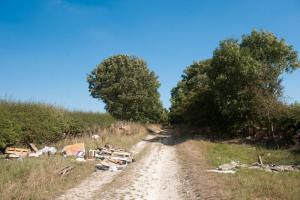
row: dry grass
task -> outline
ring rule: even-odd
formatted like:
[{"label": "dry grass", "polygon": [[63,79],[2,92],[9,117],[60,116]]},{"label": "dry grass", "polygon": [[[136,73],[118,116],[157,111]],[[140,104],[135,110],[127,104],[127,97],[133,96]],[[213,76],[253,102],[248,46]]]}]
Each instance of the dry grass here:
[{"label": "dry grass", "polygon": [[[233,175],[221,175],[219,176],[227,187],[227,189],[231,191],[233,199],[286,199],[288,200],[299,199],[300,195],[300,172],[287,172],[275,174],[273,173],[255,170],[242,169]],[[244,163],[251,163],[255,162],[257,158],[257,154],[263,155],[263,159],[265,163],[273,164],[300,164],[300,155],[286,150],[275,150],[260,148],[256,148],[252,146],[248,145],[226,144],[203,142],[203,147],[208,150],[208,156],[211,166],[216,166],[230,161],[231,160],[238,160]]]},{"label": "dry grass", "polygon": [[147,134],[147,130],[144,125],[138,124],[139,123],[125,122],[117,122],[106,128],[99,128],[97,133],[100,137],[100,139],[96,140],[91,139],[91,135],[84,134],[86,135],[82,137],[72,138],[67,138],[55,144],[59,148],[61,148],[66,145],[75,143],[79,143],[84,142],[85,144],[85,148],[88,149],[94,149],[98,147],[100,147],[106,144],[112,144],[120,148],[124,148],[126,149],[134,145],[135,143],[141,139]]},{"label": "dry grass", "polygon": [[183,188],[181,192],[182,196],[182,199],[230,199],[230,193],[224,188],[223,181],[218,179],[217,175],[215,174],[205,172],[204,170],[209,169],[210,167],[207,155],[207,149],[200,143],[192,140],[189,140],[182,142],[176,146],[178,158],[181,170],[181,176],[182,180]]},{"label": "dry grass", "polygon": [[265,163],[288,164],[299,164],[300,159],[300,155],[291,152],[287,150],[273,150],[261,148],[256,148],[253,146],[248,145],[228,144],[218,143],[200,140],[188,140],[178,145],[178,153],[183,171],[184,178],[187,185],[185,188],[190,188],[188,199],[197,199],[197,197],[204,199],[286,199],[288,200],[299,199],[300,195],[300,172],[280,173],[276,174],[262,171],[242,169],[235,174],[218,174],[205,172],[204,170],[213,168],[221,164],[227,163],[232,160],[237,160],[243,163],[252,163],[256,161],[258,153],[262,155]]},{"label": "dry grass", "polygon": [[[81,178],[84,177],[93,171],[94,167],[92,163],[77,163],[70,159],[64,159],[60,156],[55,156],[49,157],[45,156],[47,157],[36,159],[25,159],[22,161],[12,160],[8,161],[2,160],[0,161],[1,165],[0,180],[0,199],[50,199],[53,194],[61,189],[70,187],[74,183],[80,181]],[[76,166],[70,175],[63,177],[59,177],[56,173],[56,171],[68,165]]]},{"label": "dry grass", "polygon": [[[49,157],[47,156],[36,158],[28,158],[21,161],[17,160],[0,160],[1,171],[0,172],[0,199],[53,199],[53,197],[67,189],[79,183],[83,179],[94,171],[95,167],[95,163],[91,161],[83,163],[79,163],[70,158],[65,159],[59,155]],[[96,141],[87,136],[80,138],[72,138],[66,139],[54,145],[59,149],[66,144],[71,144],[77,142],[84,142],[86,146],[86,149],[94,148],[109,143],[122,148],[129,148],[134,144],[146,136],[147,132],[146,128],[139,124],[129,123],[131,124],[117,123],[106,129],[102,129],[100,133],[102,139]],[[75,169],[68,175],[64,177],[61,177],[56,174],[56,171],[68,165],[75,166]],[[126,134],[122,127],[126,124]]]}]

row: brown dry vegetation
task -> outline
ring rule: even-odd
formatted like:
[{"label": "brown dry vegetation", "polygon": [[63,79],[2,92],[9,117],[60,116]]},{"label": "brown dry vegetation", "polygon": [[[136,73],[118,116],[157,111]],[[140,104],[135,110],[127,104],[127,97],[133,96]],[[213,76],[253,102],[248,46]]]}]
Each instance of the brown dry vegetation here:
[{"label": "brown dry vegetation", "polygon": [[219,179],[217,175],[215,174],[205,172],[204,170],[209,169],[210,167],[207,156],[207,149],[201,146],[195,143],[197,142],[190,140],[184,142],[177,145],[177,154],[179,159],[179,163],[181,168],[181,175],[183,186],[182,195],[184,199],[228,199],[230,194],[224,187],[223,181]]},{"label": "brown dry vegetation", "polygon": [[[0,199],[53,199],[54,196],[77,184],[95,170],[95,162],[91,161],[88,161],[84,163],[79,163],[70,158],[65,159],[60,155],[50,157],[46,156],[39,158],[28,158],[21,161],[17,160],[0,160],[1,171],[0,172]],[[128,148],[146,136],[147,132],[145,127],[139,124],[131,123],[117,123],[106,129],[101,130],[100,135],[102,136],[100,140],[96,141],[87,136],[79,138],[68,138],[53,145],[59,149],[66,144],[71,144],[77,142],[84,142],[86,146],[86,149],[93,148],[104,145],[106,142],[122,148]],[[61,177],[56,174],[56,171],[68,165],[75,166],[75,169],[68,175],[64,177]]]},{"label": "brown dry vegetation", "polygon": [[286,150],[275,150],[260,148],[258,149],[253,146],[241,144],[226,144],[218,142],[214,142],[203,140],[192,140],[184,140],[177,146],[177,150],[182,170],[184,189],[184,195],[186,199],[289,199],[287,200],[299,199],[300,193],[300,172],[285,172],[277,174],[263,171],[242,169],[235,174],[218,174],[206,172],[203,170],[216,168],[219,164],[223,164],[232,160],[238,160],[244,163],[250,164],[256,161],[258,151],[264,156],[265,163],[288,164],[299,164],[300,159],[300,155]]}]

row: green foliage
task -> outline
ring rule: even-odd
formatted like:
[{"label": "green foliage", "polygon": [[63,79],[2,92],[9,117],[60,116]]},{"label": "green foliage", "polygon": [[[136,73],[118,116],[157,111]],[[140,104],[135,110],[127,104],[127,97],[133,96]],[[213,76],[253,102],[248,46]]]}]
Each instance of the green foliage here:
[{"label": "green foliage", "polygon": [[[286,108],[281,112],[273,118],[276,119],[277,123],[276,131],[280,132],[280,136],[291,143],[295,143],[300,142],[300,136],[299,138],[300,130],[300,105],[299,103],[295,103],[284,107]],[[296,135],[298,134],[298,139],[297,137],[295,138]]]},{"label": "green foliage", "polygon": [[1,110],[0,115],[0,138],[0,148],[5,146],[7,144],[12,144],[18,142],[18,133],[21,132],[21,127],[19,126],[18,125],[15,119],[11,116],[10,111],[7,106],[3,106],[3,103],[1,103],[0,106]]},{"label": "green foliage", "polygon": [[0,100],[0,149],[11,144],[26,144],[31,142],[38,143],[51,143],[60,140],[66,134],[76,135],[85,131],[94,126],[105,126],[113,122],[114,120],[110,115],[95,113],[71,112],[57,107],[44,104],[34,103],[21,103],[4,101]]},{"label": "green foliage", "polygon": [[243,36],[240,42],[232,39],[221,41],[219,47],[215,50],[211,59],[199,62],[193,64],[185,70],[182,79],[172,91],[172,105],[170,115],[173,122],[186,122],[195,124],[201,126],[208,126],[219,129],[226,130],[226,132],[237,133],[254,128],[267,129],[267,134],[274,135],[276,131],[280,132],[281,126],[280,124],[285,115],[286,107],[279,99],[282,95],[281,76],[283,72],[291,72],[300,67],[300,63],[297,57],[297,53],[292,46],[286,44],[284,40],[280,40],[272,33],[261,31],[252,31],[251,34]]},{"label": "green foliage", "polygon": [[[203,125],[208,123],[205,116],[210,114],[206,112],[210,101],[210,96],[209,92],[208,83],[207,71],[210,66],[211,60],[203,60],[205,61],[195,62],[185,70],[182,76],[182,80],[178,83],[176,87],[172,89],[171,94],[171,100],[172,106],[170,110],[170,120],[174,123],[183,122],[187,123],[191,122],[196,123],[199,125]],[[198,109],[204,107],[207,109]]]},{"label": "green foliage", "polygon": [[108,126],[114,122],[115,122],[115,119],[110,115],[91,112],[87,112],[75,111],[69,112],[71,111],[65,111],[65,116],[67,120],[67,128],[64,132],[70,135],[77,135],[84,132],[94,128]]},{"label": "green foliage", "polygon": [[93,98],[101,99],[106,105],[106,110],[113,116],[119,119],[132,121],[151,122],[158,122],[162,120],[162,116],[164,112],[162,105],[159,99],[158,89],[160,85],[154,72],[149,70],[145,61],[133,56],[121,55],[117,55],[106,59],[95,68],[88,76],[87,80],[89,84],[89,90]]}]

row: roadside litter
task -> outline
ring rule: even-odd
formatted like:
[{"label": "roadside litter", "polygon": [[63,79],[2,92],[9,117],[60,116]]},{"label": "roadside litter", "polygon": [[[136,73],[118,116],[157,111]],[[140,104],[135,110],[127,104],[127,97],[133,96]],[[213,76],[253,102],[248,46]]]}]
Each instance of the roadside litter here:
[{"label": "roadside litter", "polygon": [[19,148],[13,147],[7,147],[5,150],[6,157],[9,158],[19,158],[28,156],[30,152],[30,149]]},{"label": "roadside litter", "polygon": [[[95,149],[91,149],[86,152],[84,143],[77,143],[70,145],[64,146],[62,150],[60,151],[63,157],[74,157],[74,160],[78,162],[85,162],[88,160],[93,160],[97,162],[96,169],[102,170],[115,171],[121,170],[127,166],[130,163],[134,161],[133,157],[133,153],[125,150],[126,149],[117,148],[110,144],[106,144],[105,146]],[[37,158],[44,154],[49,155],[54,155],[59,151],[54,147],[50,147],[46,146],[42,149],[38,149],[34,144],[30,143],[29,145],[30,149],[10,147],[6,147],[5,154],[7,159],[22,159],[26,157],[33,158]]]},{"label": "roadside litter", "polygon": [[97,140],[101,137],[100,136],[96,134],[97,135],[93,135],[92,138],[96,140]]},{"label": "roadside litter", "polygon": [[[67,156],[78,156],[78,154],[82,154],[85,153],[85,147],[84,143],[75,143],[77,144],[68,145],[63,148],[62,153],[66,155]],[[80,155],[79,157],[81,157]]]},{"label": "roadside litter", "polygon": [[5,154],[6,158],[16,158],[33,157],[38,157],[42,155],[43,154],[53,155],[56,154],[57,150],[55,147],[50,147],[46,146],[42,149],[38,150],[36,146],[34,144],[30,143],[29,145],[31,149],[21,148],[11,147],[7,147],[5,150]]},{"label": "roadside litter", "polygon": [[48,154],[52,155],[56,154],[57,150],[55,147],[50,147],[46,146],[42,149],[37,151],[36,153],[40,155],[44,154]]},{"label": "roadside litter", "polygon": [[133,153],[123,150],[125,149],[114,148],[114,146],[110,145],[105,145],[104,147],[100,148],[96,151],[95,152],[91,151],[88,152],[95,156],[95,160],[100,160],[100,163],[96,164],[96,168],[100,170],[105,170],[114,171],[121,170],[127,166],[130,163],[134,161],[133,157]]},{"label": "roadside litter", "polygon": [[300,165],[284,165],[266,164],[262,164],[261,157],[258,159],[259,161],[249,165],[245,164],[242,164],[238,161],[232,161],[229,163],[228,163],[221,165],[216,169],[210,170],[205,170],[208,172],[224,173],[228,173],[232,174],[236,173],[236,170],[242,168],[253,169],[262,170],[268,172],[272,172],[276,173],[281,172],[299,172],[300,170]]}]

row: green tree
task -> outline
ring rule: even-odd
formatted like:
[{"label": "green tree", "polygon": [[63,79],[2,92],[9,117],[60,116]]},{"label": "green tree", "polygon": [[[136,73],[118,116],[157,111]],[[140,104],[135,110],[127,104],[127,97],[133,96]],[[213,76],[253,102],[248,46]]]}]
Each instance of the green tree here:
[{"label": "green tree", "polygon": [[206,62],[206,67],[199,67],[204,64],[194,64],[186,69],[182,79],[172,91],[172,100],[171,115],[178,119],[196,123],[202,125],[203,123],[207,125],[229,130],[231,132],[240,132],[254,127],[267,128],[268,132],[273,134],[276,128],[275,123],[279,122],[276,116],[285,107],[280,100],[282,94],[281,75],[285,72],[291,72],[300,66],[296,51],[282,39],[278,39],[273,33],[253,30],[249,35],[243,35],[241,41],[232,39],[221,41],[219,47],[214,51],[212,59]]},{"label": "green tree", "polygon": [[158,122],[163,119],[164,111],[158,91],[160,84],[157,77],[154,72],[149,70],[145,61],[134,56],[120,55],[116,55],[106,59],[101,63],[88,75],[87,80],[89,84],[89,90],[93,98],[101,99],[106,104],[105,108],[110,114],[118,119],[125,120],[147,122]]},{"label": "green tree", "polygon": [[183,122],[187,123],[191,122],[201,124],[204,118],[199,116],[205,115],[206,109],[198,109],[202,107],[206,107],[207,102],[208,86],[207,71],[210,66],[210,60],[203,60],[205,61],[195,62],[184,70],[184,74],[182,76],[182,80],[178,82],[177,86],[171,90],[171,101],[172,105],[170,109],[170,117],[172,122]]},{"label": "green tree", "polygon": [[247,125],[247,123],[252,123],[253,117],[255,118],[255,108],[260,102],[257,101],[257,96],[259,93],[259,89],[260,63],[251,57],[248,51],[246,51],[240,47],[239,43],[235,40],[225,40],[220,43],[220,47],[216,49],[213,55],[211,66],[208,72],[209,86],[213,94],[213,102],[217,110],[216,116],[214,121],[222,128],[233,130],[239,130]]}]

